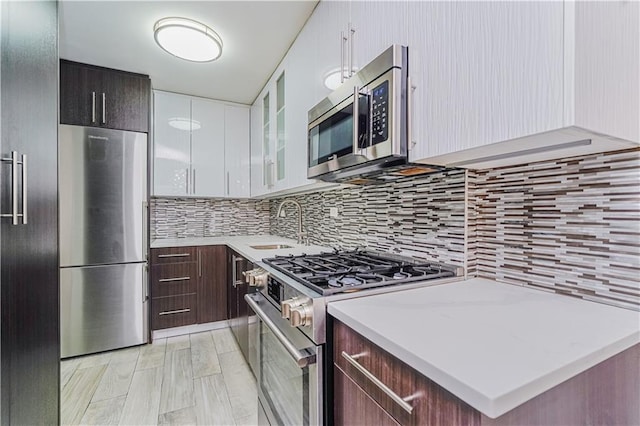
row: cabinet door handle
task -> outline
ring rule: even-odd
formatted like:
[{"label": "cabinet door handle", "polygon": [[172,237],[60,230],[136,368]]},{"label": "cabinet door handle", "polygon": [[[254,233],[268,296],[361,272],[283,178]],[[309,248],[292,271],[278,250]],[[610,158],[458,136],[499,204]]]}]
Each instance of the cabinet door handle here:
[{"label": "cabinet door handle", "polygon": [[230,194],[230,175],[228,171],[226,174],[226,195],[229,196]]},{"label": "cabinet door handle", "polygon": [[349,77],[352,77],[355,72],[354,68],[353,67],[354,43],[354,39],[355,29],[351,26],[351,22],[349,25],[349,74],[348,72]]},{"label": "cabinet door handle", "polygon": [[22,166],[22,224],[25,225],[27,224],[27,190],[28,186],[27,177],[27,156],[24,154],[22,154],[22,162],[21,160]]},{"label": "cabinet door handle", "polygon": [[95,123],[96,119],[96,93],[94,92],[92,92],[92,117],[91,122],[94,123]]},{"label": "cabinet door handle", "polygon": [[186,277],[179,277],[171,278],[159,279],[159,282],[171,282],[182,281],[186,281],[190,280],[190,277],[188,276],[184,276]]},{"label": "cabinet door handle", "polygon": [[344,35],[344,31],[342,31],[340,35],[340,53],[341,57],[340,76],[340,80],[342,84],[344,81],[344,42],[345,38]]},{"label": "cabinet door handle", "polygon": [[202,251],[198,250],[198,276],[201,277],[202,275],[202,267],[201,256],[201,252]]},{"label": "cabinet door handle", "polygon": [[415,146],[417,142],[413,140],[413,109],[414,111],[413,105],[414,91],[416,88],[412,85],[412,81],[410,75],[407,79],[407,132],[408,150],[412,150]]},{"label": "cabinet door handle", "polygon": [[189,183],[190,177],[189,168],[186,168],[185,171],[185,176],[186,190],[186,194],[189,194]]},{"label": "cabinet door handle", "polygon": [[102,123],[105,124],[106,124],[106,97],[105,93],[102,93]]},{"label": "cabinet door handle", "polygon": [[[0,214],[0,217],[10,217],[13,226],[19,224],[18,218],[22,217],[22,224],[27,224],[27,156],[23,154],[20,161],[18,159],[18,155],[17,151],[11,151],[11,157],[0,158],[2,162],[11,162],[11,213]],[[19,213],[18,204],[18,165],[22,165],[22,213]]]},{"label": "cabinet door handle", "polygon": [[349,355],[344,351],[340,354],[353,366],[375,385],[395,402],[405,411],[409,414],[412,414],[413,408],[407,401],[416,397],[413,395],[404,399],[398,395],[379,379],[360,364],[357,361],[357,359],[367,355],[367,353],[362,353],[354,355]]},{"label": "cabinet door handle", "polygon": [[184,309],[181,309],[169,311],[164,311],[159,313],[160,316],[166,315],[170,315],[174,314],[190,312],[190,309],[188,308]]},{"label": "cabinet door handle", "polygon": [[195,195],[196,191],[196,169],[193,169],[192,172],[192,191]]},{"label": "cabinet door handle", "polygon": [[158,255],[158,258],[165,258],[182,257],[186,257],[190,256],[190,253],[179,253],[177,254],[164,254]]}]

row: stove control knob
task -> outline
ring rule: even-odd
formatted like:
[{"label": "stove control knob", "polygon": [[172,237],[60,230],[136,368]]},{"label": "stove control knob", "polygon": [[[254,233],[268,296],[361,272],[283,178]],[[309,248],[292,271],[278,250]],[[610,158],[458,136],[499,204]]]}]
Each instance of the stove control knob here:
[{"label": "stove control knob", "polygon": [[310,326],[312,321],[312,305],[309,303],[305,303],[291,309],[290,314],[290,325],[293,327],[306,326]]},{"label": "stove control knob", "polygon": [[265,269],[260,268],[252,270],[250,277],[249,284],[252,287],[261,288],[266,286],[269,278],[269,274]]},{"label": "stove control knob", "polygon": [[302,299],[298,297],[292,297],[294,298],[287,299],[281,302],[281,317],[285,319],[289,319],[290,317],[291,310],[299,306],[303,303]]}]

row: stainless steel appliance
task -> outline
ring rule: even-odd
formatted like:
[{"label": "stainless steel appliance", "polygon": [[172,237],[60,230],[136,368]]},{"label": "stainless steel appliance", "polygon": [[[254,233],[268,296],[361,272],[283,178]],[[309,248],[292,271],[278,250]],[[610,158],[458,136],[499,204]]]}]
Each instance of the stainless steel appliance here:
[{"label": "stainless steel appliance", "polygon": [[[234,251],[228,250],[228,266],[231,271],[230,281],[228,289],[228,301],[229,323],[230,328],[246,360],[251,366],[253,371],[254,364],[250,358],[250,353],[249,346],[251,342],[249,338],[249,317],[252,312],[249,312],[244,296],[255,291],[255,287],[250,287],[245,281],[245,275],[247,271],[254,268],[254,264]],[[255,320],[251,318],[253,324]]]},{"label": "stainless steel appliance", "polygon": [[440,169],[435,167],[408,163],[408,145],[410,129],[410,91],[408,75],[408,47],[392,45],[308,112],[308,177],[328,181],[351,183],[369,183],[384,172],[385,178],[377,179],[382,182],[393,178],[432,172]]},{"label": "stainless steel appliance", "polygon": [[147,221],[147,135],[142,133],[87,127],[59,125],[60,288],[61,354],[63,358],[145,343],[148,335],[147,310],[147,254],[148,250]]},{"label": "stainless steel appliance", "polygon": [[458,279],[461,269],[445,265],[423,262],[396,256],[363,251],[338,251],[316,255],[287,256],[264,259],[264,266],[246,273],[251,285],[260,289],[257,293],[245,296],[250,308],[258,315],[258,331],[252,336],[256,350],[257,366],[256,374],[259,401],[266,414],[270,424],[320,425],[329,421],[324,401],[328,401],[326,381],[324,374],[327,355],[326,305],[332,301],[381,293],[429,285],[441,284]]}]

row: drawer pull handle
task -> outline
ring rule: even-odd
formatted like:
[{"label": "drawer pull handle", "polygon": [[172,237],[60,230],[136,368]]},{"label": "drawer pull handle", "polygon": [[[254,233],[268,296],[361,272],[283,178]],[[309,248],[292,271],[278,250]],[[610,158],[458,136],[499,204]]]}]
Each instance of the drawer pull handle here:
[{"label": "drawer pull handle", "polygon": [[159,282],[168,282],[183,281],[190,280],[190,277],[186,276],[188,277],[181,277],[171,278],[159,279]]},{"label": "drawer pull handle", "polygon": [[187,309],[182,309],[170,311],[164,311],[159,313],[160,316],[167,315],[177,314],[182,313],[190,312],[190,308],[185,308]]},{"label": "drawer pull handle", "polygon": [[381,390],[395,402],[405,411],[409,414],[412,414],[413,408],[407,401],[415,398],[413,395],[406,398],[403,398],[398,395],[379,379],[356,361],[359,358],[368,354],[362,353],[351,356],[344,351],[340,354],[353,366],[372,382]]},{"label": "drawer pull handle", "polygon": [[180,253],[178,254],[166,254],[158,255],[159,258],[164,258],[181,257],[186,257],[190,256],[190,253]]}]

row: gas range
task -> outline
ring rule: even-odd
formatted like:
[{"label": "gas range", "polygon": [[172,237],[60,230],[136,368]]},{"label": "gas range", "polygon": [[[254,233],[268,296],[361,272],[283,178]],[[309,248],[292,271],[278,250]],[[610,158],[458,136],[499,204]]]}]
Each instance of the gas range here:
[{"label": "gas range", "polygon": [[267,264],[280,271],[323,296],[347,292],[352,292],[377,287],[456,276],[456,268],[434,263],[420,262],[402,257],[359,250],[345,251],[335,251],[331,253],[323,253],[315,255],[279,256],[262,260]]},{"label": "gas range", "polygon": [[278,256],[262,260],[263,267],[248,272],[247,281],[253,286],[258,287],[260,294],[279,311],[282,318],[288,321],[291,327],[296,328],[317,344],[324,344],[326,340],[326,304],[333,301],[431,285],[457,280],[462,274],[462,268],[431,262],[427,262],[390,254],[360,250],[334,251],[314,255]]}]

